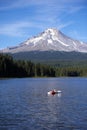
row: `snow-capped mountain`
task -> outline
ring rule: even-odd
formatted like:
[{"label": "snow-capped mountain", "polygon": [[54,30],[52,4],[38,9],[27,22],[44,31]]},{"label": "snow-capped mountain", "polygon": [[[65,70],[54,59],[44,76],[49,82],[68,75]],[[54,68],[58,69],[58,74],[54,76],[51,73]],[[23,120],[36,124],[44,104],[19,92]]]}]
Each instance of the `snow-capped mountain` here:
[{"label": "snow-capped mountain", "polygon": [[19,46],[11,47],[7,48],[3,50],[3,52],[14,53],[21,52],[36,51],[51,51],[49,50],[58,51],[62,51],[69,52],[73,51],[80,52],[87,52],[87,44],[73,39],[65,35],[61,32],[56,29],[51,28],[49,29],[48,29],[41,33],[37,36],[33,37],[18,45]]}]

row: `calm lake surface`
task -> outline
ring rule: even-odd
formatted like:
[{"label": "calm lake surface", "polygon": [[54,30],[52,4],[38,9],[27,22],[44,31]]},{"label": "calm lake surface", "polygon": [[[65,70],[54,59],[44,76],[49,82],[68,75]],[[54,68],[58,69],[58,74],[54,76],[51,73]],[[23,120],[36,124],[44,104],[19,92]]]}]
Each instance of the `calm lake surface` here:
[{"label": "calm lake surface", "polygon": [[[87,130],[87,78],[20,78],[18,79],[0,79],[0,130]],[[50,96],[47,95],[47,92],[53,89],[55,89],[54,88],[62,91],[62,93],[58,95]]]}]

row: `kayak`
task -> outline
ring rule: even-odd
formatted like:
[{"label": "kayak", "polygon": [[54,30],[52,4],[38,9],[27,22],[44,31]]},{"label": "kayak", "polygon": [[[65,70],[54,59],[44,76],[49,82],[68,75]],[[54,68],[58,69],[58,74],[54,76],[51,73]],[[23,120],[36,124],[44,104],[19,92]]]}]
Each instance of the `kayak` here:
[{"label": "kayak", "polygon": [[53,95],[61,93],[61,90],[56,91],[58,90],[52,90],[48,92],[47,91],[48,95]]}]

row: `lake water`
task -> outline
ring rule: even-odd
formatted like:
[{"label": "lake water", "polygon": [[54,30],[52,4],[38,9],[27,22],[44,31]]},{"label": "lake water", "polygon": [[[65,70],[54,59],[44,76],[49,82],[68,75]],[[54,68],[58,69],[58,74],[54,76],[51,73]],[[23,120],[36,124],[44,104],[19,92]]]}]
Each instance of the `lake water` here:
[{"label": "lake water", "polygon": [[[87,130],[87,78],[21,78],[17,79],[1,79],[0,82],[0,130]],[[62,93],[58,95],[50,96],[47,95],[47,92],[53,89],[62,90]]]}]

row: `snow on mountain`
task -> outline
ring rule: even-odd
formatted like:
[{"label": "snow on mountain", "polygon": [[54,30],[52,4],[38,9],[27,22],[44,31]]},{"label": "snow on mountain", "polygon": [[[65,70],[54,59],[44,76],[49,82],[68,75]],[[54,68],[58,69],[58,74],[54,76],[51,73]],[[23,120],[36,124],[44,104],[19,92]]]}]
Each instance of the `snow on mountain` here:
[{"label": "snow on mountain", "polygon": [[7,52],[12,53],[20,52],[35,51],[51,51],[49,50],[58,51],[62,51],[69,52],[73,51],[80,52],[87,52],[87,44],[73,39],[65,35],[61,32],[56,29],[52,28],[51,28],[49,29],[48,29],[41,33],[37,36],[31,38],[15,47],[12,47],[4,49],[3,52]]}]

